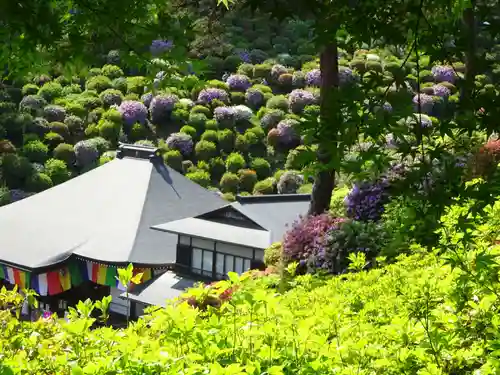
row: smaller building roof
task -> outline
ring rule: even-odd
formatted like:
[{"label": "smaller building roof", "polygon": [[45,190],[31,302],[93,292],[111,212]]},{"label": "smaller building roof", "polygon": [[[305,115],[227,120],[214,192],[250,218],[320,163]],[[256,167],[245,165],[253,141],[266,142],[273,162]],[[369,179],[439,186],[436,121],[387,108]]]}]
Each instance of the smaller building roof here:
[{"label": "smaller building roof", "polygon": [[306,214],[309,206],[310,194],[288,194],[286,195],[272,195],[241,197],[237,196],[237,201],[194,217],[182,219],[152,226],[151,228],[156,230],[201,238],[260,249],[265,249],[275,242],[281,241],[289,226],[302,215]]},{"label": "smaller building roof", "polygon": [[[165,307],[167,300],[173,299],[180,296],[185,290],[194,286],[198,282],[195,280],[181,276],[171,271],[167,271],[159,276],[152,279],[145,283],[135,286],[133,291],[129,292],[128,297],[129,301],[137,302],[148,305]],[[127,293],[122,293],[119,298],[127,299]]]},{"label": "smaller building roof", "polygon": [[174,221],[152,227],[152,228],[166,232],[189,236],[197,237],[225,243],[244,246],[261,249],[267,248],[270,244],[271,239],[269,231],[249,228],[202,219],[193,217]]}]

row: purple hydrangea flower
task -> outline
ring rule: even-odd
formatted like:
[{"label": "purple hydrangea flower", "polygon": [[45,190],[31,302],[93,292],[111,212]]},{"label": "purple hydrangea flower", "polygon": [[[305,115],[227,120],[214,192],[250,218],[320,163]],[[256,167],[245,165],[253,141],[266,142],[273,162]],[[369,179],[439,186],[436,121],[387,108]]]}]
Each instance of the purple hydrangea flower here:
[{"label": "purple hydrangea flower", "polygon": [[[420,93],[414,96],[412,101],[414,105],[415,110],[424,113],[429,113],[432,111],[434,104],[434,100],[432,96],[426,94]],[[419,103],[420,100],[420,105]]]},{"label": "purple hydrangea flower", "polygon": [[50,123],[51,122],[64,122],[64,120],[66,116],[66,111],[64,107],[56,105],[49,105],[44,108],[43,113],[44,118]]},{"label": "purple hydrangea flower", "polygon": [[180,99],[175,95],[158,95],[151,100],[150,106],[151,122],[156,123],[168,117],[173,110],[175,105]]},{"label": "purple hydrangea flower", "polygon": [[150,51],[153,56],[157,56],[162,54],[170,50],[173,46],[173,42],[169,40],[153,40],[150,47]]},{"label": "purple hydrangea flower", "polygon": [[408,118],[407,122],[410,126],[415,124],[420,123],[422,128],[424,129],[432,127],[432,121],[428,115],[420,113],[414,113],[414,115]]},{"label": "purple hydrangea flower", "polygon": [[76,164],[81,167],[85,167],[95,162],[99,157],[99,152],[96,143],[91,140],[83,140],[75,143],[74,149],[76,160]]},{"label": "purple hydrangea flower", "polygon": [[296,194],[301,185],[303,185],[304,181],[304,177],[296,171],[285,171],[280,178],[277,184],[277,190],[279,194]]},{"label": "purple hydrangea flower", "polygon": [[236,105],[238,106],[233,106],[232,109],[234,113],[234,117],[236,121],[246,121],[250,120],[253,115],[253,114],[252,110],[248,107],[244,105]]},{"label": "purple hydrangea flower", "polygon": [[353,83],[357,81],[358,77],[354,72],[352,69],[345,67],[339,67],[339,85],[341,86],[345,86]]},{"label": "purple hydrangea flower", "polygon": [[431,71],[434,77],[437,82],[447,82],[454,83],[456,78],[455,72],[452,66],[444,66],[438,65],[440,66],[436,66],[432,67]]},{"label": "purple hydrangea flower", "polygon": [[118,108],[119,113],[120,112],[125,123],[130,126],[136,123],[144,124],[146,122],[148,114],[148,110],[144,104],[140,102],[131,100],[127,100],[122,102]]},{"label": "purple hydrangea flower", "polygon": [[141,100],[147,108],[148,107],[149,107],[153,98],[153,94],[151,93],[147,93],[141,96]]},{"label": "purple hydrangea flower", "polygon": [[172,150],[177,150],[185,156],[191,154],[193,147],[193,142],[191,136],[187,134],[183,133],[172,133],[166,140],[167,147]]},{"label": "purple hydrangea flower", "polygon": [[234,75],[230,75],[227,79],[226,82],[231,90],[238,91],[245,91],[249,88],[251,87],[251,83],[249,79],[246,75],[238,74],[232,74]]},{"label": "purple hydrangea flower", "polygon": [[264,102],[265,98],[264,99],[264,95],[260,90],[251,88],[246,91],[245,96],[246,103],[253,107],[257,107],[261,106]]},{"label": "purple hydrangea flower", "polygon": [[271,71],[271,77],[275,80],[276,80],[283,74],[288,73],[288,69],[284,66],[280,64],[276,64],[272,66]]},{"label": "purple hydrangea flower", "polygon": [[220,124],[224,126],[231,126],[233,125],[236,118],[236,114],[234,110],[234,107],[225,107],[221,106],[214,109],[214,117],[216,121]]},{"label": "purple hydrangea flower", "polygon": [[289,106],[291,111],[295,113],[301,113],[307,105],[311,105],[316,103],[316,99],[312,93],[308,91],[301,89],[294,89],[289,95]]},{"label": "purple hydrangea flower", "polygon": [[208,89],[204,89],[199,93],[198,100],[198,101],[205,104],[210,103],[214,100],[216,99],[221,101],[225,103],[229,103],[229,98],[227,92],[224,90],[216,88],[206,88]]},{"label": "purple hydrangea flower", "polygon": [[313,69],[306,74],[306,84],[309,86],[315,86],[319,87],[321,84],[321,73],[320,69]]},{"label": "purple hydrangea flower", "polygon": [[285,117],[285,113],[283,111],[279,110],[275,110],[267,113],[262,117],[260,122],[262,127],[265,129],[269,129],[273,128]]},{"label": "purple hydrangea flower", "polygon": [[278,122],[277,129],[279,134],[280,142],[284,144],[290,144],[294,142],[299,138],[294,128],[299,124],[298,121],[291,119],[286,119]]},{"label": "purple hydrangea flower", "polygon": [[432,87],[434,95],[437,96],[444,98],[449,96],[451,93],[449,89],[443,85],[437,84]]},{"label": "purple hydrangea flower", "polygon": [[9,191],[10,197],[10,199],[12,203],[15,202],[22,200],[32,195],[33,195],[33,193],[29,193],[19,189],[13,189]]},{"label": "purple hydrangea flower", "polygon": [[242,62],[246,63],[250,63],[251,61],[250,53],[247,51],[246,50],[239,52],[238,55],[242,61]]},{"label": "purple hydrangea flower", "polygon": [[392,113],[393,109],[392,105],[388,102],[385,102],[382,106],[383,111],[390,113]]},{"label": "purple hydrangea flower", "polygon": [[19,105],[19,109],[22,111],[35,112],[39,112],[47,105],[47,101],[42,97],[38,95],[26,95],[21,101]]},{"label": "purple hydrangea flower", "polygon": [[355,184],[344,200],[347,210],[348,216],[356,220],[363,221],[376,221],[380,219],[383,212],[385,203],[387,203],[389,196],[388,192],[389,184],[387,179],[381,179],[380,181],[372,182],[366,182]]}]

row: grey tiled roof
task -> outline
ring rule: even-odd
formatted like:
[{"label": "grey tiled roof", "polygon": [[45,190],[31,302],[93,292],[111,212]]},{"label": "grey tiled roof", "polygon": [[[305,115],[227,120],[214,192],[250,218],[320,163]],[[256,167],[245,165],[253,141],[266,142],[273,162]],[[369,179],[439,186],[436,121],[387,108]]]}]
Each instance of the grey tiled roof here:
[{"label": "grey tiled roof", "polygon": [[0,262],[29,270],[43,268],[63,261],[72,255],[78,256],[106,263],[130,263],[148,265],[163,265],[175,262],[177,236],[150,230],[151,225],[195,216],[228,204],[220,197],[192,182],[157,159],[126,157],[117,159],[62,184],[25,199],[0,208]]}]

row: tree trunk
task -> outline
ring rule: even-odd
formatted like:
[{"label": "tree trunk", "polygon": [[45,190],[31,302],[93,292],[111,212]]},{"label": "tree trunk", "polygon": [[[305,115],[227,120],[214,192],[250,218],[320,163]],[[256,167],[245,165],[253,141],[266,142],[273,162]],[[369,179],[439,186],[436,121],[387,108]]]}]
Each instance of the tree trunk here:
[{"label": "tree trunk", "polygon": [[338,133],[336,130],[336,126],[339,120],[338,95],[339,78],[338,69],[338,49],[336,37],[331,42],[326,45],[320,56],[321,83],[320,92],[321,97],[320,110],[320,123],[321,131],[318,150],[318,164],[321,169],[317,172],[313,187],[311,200],[308,213],[310,215],[318,215],[323,213],[329,209],[332,193],[335,183],[335,170],[331,165],[332,158],[336,157],[337,153],[337,141]]},{"label": "tree trunk", "polygon": [[474,7],[475,5],[475,1],[471,1],[471,7],[464,10],[463,15],[463,21],[465,26],[466,44],[465,60],[466,66],[464,85],[461,93],[462,99],[466,100],[468,105],[470,105],[474,88],[475,75],[477,70],[476,63],[476,53],[477,45],[476,47],[477,30]]}]

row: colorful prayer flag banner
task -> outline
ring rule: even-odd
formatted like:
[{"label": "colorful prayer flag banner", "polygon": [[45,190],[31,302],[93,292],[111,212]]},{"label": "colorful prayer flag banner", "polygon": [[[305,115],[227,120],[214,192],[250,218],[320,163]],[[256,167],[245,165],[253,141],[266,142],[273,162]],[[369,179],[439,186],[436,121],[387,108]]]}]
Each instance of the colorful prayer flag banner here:
[{"label": "colorful prayer flag banner", "polygon": [[63,291],[67,291],[67,290],[71,289],[71,277],[69,271],[65,266],[64,268],[60,269],[59,272],[59,280]]},{"label": "colorful prayer flag banner", "polygon": [[60,280],[59,275],[59,271],[51,271],[47,273],[48,290],[48,294],[51,295],[55,295],[63,292],[63,289]]}]

